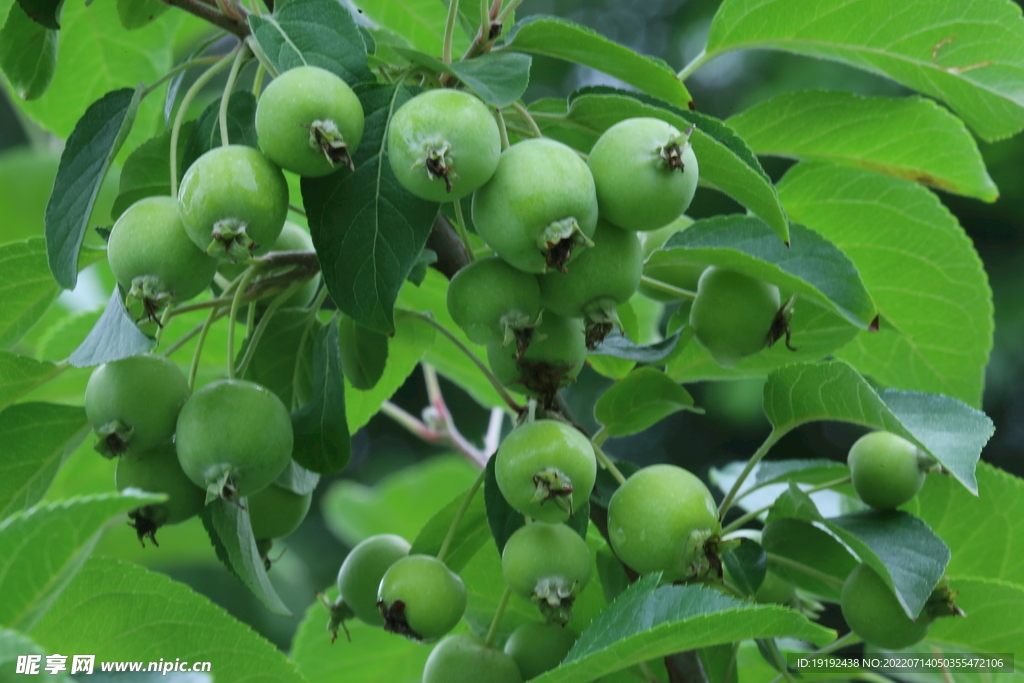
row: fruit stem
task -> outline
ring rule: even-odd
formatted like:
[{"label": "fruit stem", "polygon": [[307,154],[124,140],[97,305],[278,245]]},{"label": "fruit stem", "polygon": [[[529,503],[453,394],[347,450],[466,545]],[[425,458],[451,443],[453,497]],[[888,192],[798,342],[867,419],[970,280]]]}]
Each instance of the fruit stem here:
[{"label": "fruit stem", "polygon": [[257,41],[251,35],[246,38],[246,42],[249,48],[260,63],[271,76],[276,78],[279,75],[277,71],[268,59]]},{"label": "fruit stem", "polygon": [[765,440],[748,462],[719,506],[719,518],[723,519],[733,503],[739,491],[746,479],[760,461],[785,433],[774,429]]},{"label": "fruit stem", "polygon": [[442,62],[445,64],[451,64],[452,60],[452,47],[454,30],[458,14],[459,0],[449,0],[448,12],[443,40],[442,53]]},{"label": "fruit stem", "polygon": [[501,110],[497,109],[493,109],[493,110],[499,129],[502,147],[502,150],[507,150],[510,146],[506,123]]},{"label": "fruit stem", "polygon": [[262,63],[258,62],[257,69],[253,79],[252,92],[255,98],[258,100],[262,89],[262,84],[266,69]]},{"label": "fruit stem", "polygon": [[225,84],[219,108],[218,118],[219,122],[221,142],[222,147],[230,145],[227,118],[228,106],[233,89],[240,69],[245,64],[248,53],[247,45],[244,41],[237,47],[232,65]]},{"label": "fruit stem", "polygon": [[444,540],[437,554],[437,559],[443,562],[445,556],[451,544],[458,526],[468,509],[472,501],[484,480],[486,469],[482,469],[480,473],[468,491],[462,504],[454,517]]},{"label": "fruit stem", "polygon": [[680,81],[684,81],[698,69],[713,58],[713,55],[709,56],[706,50],[702,50],[692,61],[683,67],[676,75]]},{"label": "fruit stem", "polygon": [[641,282],[652,288],[674,296],[681,299],[696,299],[696,293],[692,291],[676,287],[662,281],[646,276],[641,276]]},{"label": "fruit stem", "polygon": [[307,215],[305,211],[301,208],[293,204],[288,204],[288,210],[292,212],[305,218]]},{"label": "fruit stem", "polygon": [[498,627],[505,611],[511,594],[511,588],[506,586],[498,605],[484,642],[484,647],[491,647],[496,636]]},{"label": "fruit stem", "polygon": [[595,448],[601,447],[610,436],[606,426],[602,425],[597,432],[596,431],[591,439],[592,443]]},{"label": "fruit stem", "polygon": [[470,264],[475,260],[475,255],[471,244],[469,240],[464,217],[461,205],[461,199],[457,199],[453,202],[456,218],[457,228],[467,254]]},{"label": "fruit stem", "polygon": [[232,300],[229,316],[229,324],[227,338],[227,370],[229,379],[235,379],[235,360],[234,356],[235,342],[235,332],[237,325],[237,316],[240,305],[246,289],[249,283],[255,274],[256,270],[255,266],[249,266],[242,275]]},{"label": "fruit stem", "polygon": [[807,654],[807,656],[816,656],[833,652],[842,648],[860,643],[862,639],[855,633],[850,631],[832,642],[812,652]]},{"label": "fruit stem", "polygon": [[595,444],[594,447],[595,454],[599,462],[604,468],[608,470],[620,485],[624,484],[626,482],[626,478],[614,463],[600,447]]},{"label": "fruit stem", "polygon": [[241,48],[241,43],[230,52],[221,57],[217,61],[198,77],[183,97],[172,125],[171,132],[169,161],[170,179],[170,195],[177,198],[178,185],[177,152],[180,129],[186,113],[190,106],[192,101],[201,89],[217,74],[229,65],[229,59]]},{"label": "fruit stem", "polygon": [[844,583],[842,580],[796,561],[773,553],[767,553],[767,561],[790,568],[800,572],[811,578],[816,579],[833,587],[841,589]]},{"label": "fruit stem", "polygon": [[767,640],[759,640],[758,643],[764,646],[763,649],[767,650],[770,655],[776,669],[780,671],[780,676],[788,683],[794,683],[794,680],[790,672],[787,664],[774,638]]},{"label": "fruit stem", "polygon": [[223,310],[214,308],[210,312],[200,331],[196,347],[193,354],[188,381],[189,390],[194,390],[196,377],[198,370],[199,363],[202,352],[209,330],[212,326],[213,322],[223,313]]},{"label": "fruit stem", "polygon": [[515,109],[528,123],[535,137],[540,138],[544,137],[543,133],[529,111],[522,105],[518,102],[513,102],[512,105]]},{"label": "fruit stem", "polygon": [[184,71],[193,67],[208,64],[212,64],[223,58],[219,55],[215,55],[189,60],[177,65],[158,79],[144,89],[141,94],[141,98],[144,98],[160,87],[164,83]]},{"label": "fruit stem", "polygon": [[164,310],[158,323],[158,328],[155,335],[156,346],[159,346],[165,328],[171,316],[171,307],[167,306]]},{"label": "fruit stem", "polygon": [[522,0],[511,0],[511,2],[501,11],[496,20],[497,23],[504,24],[519,5],[521,4]]},{"label": "fruit stem", "polygon": [[[723,528],[721,533],[724,535],[741,527],[748,522],[758,517],[772,508],[775,502],[747,513]],[[848,474],[847,476],[817,485],[803,492],[807,494],[811,494],[850,482],[851,478]]]},{"label": "fruit stem", "polygon": [[[168,347],[162,354],[164,357],[168,357],[182,347],[198,334],[199,334],[205,325],[205,323],[199,323]],[[216,312],[215,321],[227,314],[227,309],[218,309]]]},{"label": "fruit stem", "polygon": [[[302,284],[302,282],[295,282],[275,298],[264,312],[255,328],[252,332],[245,353],[238,366],[238,375],[244,377],[245,372],[254,355],[255,350],[275,313]],[[229,365],[233,356],[233,343],[229,341]],[[228,329],[230,334],[234,326]],[[247,329],[252,329],[250,324]]]}]

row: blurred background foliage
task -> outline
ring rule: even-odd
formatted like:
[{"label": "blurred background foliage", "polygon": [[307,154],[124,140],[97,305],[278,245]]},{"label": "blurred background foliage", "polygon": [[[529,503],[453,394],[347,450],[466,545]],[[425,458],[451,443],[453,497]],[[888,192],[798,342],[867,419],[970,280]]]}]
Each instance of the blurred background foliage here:
[{"label": "blurred background foliage", "polygon": [[[309,517],[295,534],[277,545],[270,556],[278,557],[271,574],[280,594],[296,616],[292,620],[270,615],[217,561],[198,520],[160,531],[161,547],[140,548],[132,529],[115,527],[106,534],[97,552],[138,562],[190,584],[286,650],[304,609],[331,583],[349,547],[375,532],[399,533],[411,541],[424,521],[469,485],[475,476],[472,466],[458,457],[418,440],[380,414],[354,436],[353,461],[342,475],[320,482]],[[1024,136],[991,145],[979,144],[1002,197],[994,204],[938,193],[973,240],[989,274],[995,300],[996,335],[983,407],[998,427],[982,458],[1018,475],[1024,475],[1024,298],[1024,191]],[[749,457],[765,436],[769,427],[761,411],[761,380],[700,384],[691,388],[705,415],[680,412],[639,436],[611,440],[605,448],[615,457],[637,463],[674,462],[707,478],[711,469]],[[782,92],[811,88],[846,89],[864,95],[902,96],[906,92],[894,83],[842,65],[777,53],[751,51],[729,53],[700,69],[687,83],[699,110],[723,119]],[[661,57],[677,71],[702,49],[716,0],[525,0],[517,15],[554,14],[585,25],[640,52]],[[0,244],[42,235],[44,210],[59,160],[61,143],[20,115],[8,90],[0,101]],[[65,358],[92,326],[114,283],[104,262],[92,267],[74,292],[64,293],[44,320],[21,342],[20,352],[51,360]],[[860,434],[854,426],[825,423],[809,425],[787,436],[771,457],[844,459],[847,448]],[[91,439],[70,458],[47,497],[51,499],[113,489],[113,464],[92,453]],[[537,56],[526,100],[561,96],[586,85],[624,85],[600,73]],[[455,386],[442,381],[448,403],[463,433],[480,444],[489,414]],[[578,421],[594,429],[593,404],[610,382],[587,367],[566,397]],[[80,404],[88,371],[69,371],[27,399]],[[689,212],[695,218],[743,210],[723,195],[701,187]],[[414,372],[393,401],[415,415],[427,404],[421,373]],[[118,180],[116,166],[102,189],[92,223],[107,227]],[[176,61],[188,54],[202,37],[202,26],[190,20],[180,23]],[[223,370],[223,342],[211,338],[202,368],[207,381]],[[193,118],[221,92],[216,80],[194,105]],[[767,171],[777,180],[790,165],[784,159],[763,159]],[[102,244],[94,232],[88,242]]]}]

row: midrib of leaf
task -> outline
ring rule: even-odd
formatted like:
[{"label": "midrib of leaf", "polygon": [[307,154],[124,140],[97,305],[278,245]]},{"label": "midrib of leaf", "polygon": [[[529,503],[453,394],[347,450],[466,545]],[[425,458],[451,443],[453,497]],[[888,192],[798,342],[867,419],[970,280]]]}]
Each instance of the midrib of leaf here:
[{"label": "midrib of leaf", "polygon": [[[373,241],[372,262],[376,271],[375,265],[378,261],[377,255],[378,243],[384,240],[380,239],[381,234],[380,225],[380,213],[378,205],[381,200],[381,181],[383,169],[385,152],[391,120],[397,98],[402,87],[399,83],[394,89],[388,108],[388,115],[383,130],[379,147],[375,156],[377,167],[376,173],[375,196],[373,205],[375,238]],[[374,276],[374,282],[375,294],[378,301],[382,300],[380,289],[380,277]]]},{"label": "midrib of leaf", "polygon": [[285,43],[292,49],[302,62],[305,65],[309,65],[302,52],[294,43],[287,34],[276,19],[272,14],[261,15],[261,18],[272,24],[281,36]]}]

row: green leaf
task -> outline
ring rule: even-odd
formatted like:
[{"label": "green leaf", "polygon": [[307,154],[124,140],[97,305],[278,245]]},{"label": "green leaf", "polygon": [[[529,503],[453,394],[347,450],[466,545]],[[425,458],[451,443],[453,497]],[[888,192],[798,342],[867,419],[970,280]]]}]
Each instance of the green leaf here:
[{"label": "green leaf", "polygon": [[796,364],[782,368],[769,375],[764,391],[764,409],[777,434],[783,434],[803,424],[815,421],[843,421],[894,433],[915,443],[936,459],[962,484],[975,495],[978,491],[975,469],[981,450],[994,432],[992,421],[982,412],[950,397],[891,390],[877,392],[847,363],[840,361]]},{"label": "green leaf", "polygon": [[[453,498],[461,502],[467,489],[480,472],[464,458],[452,455],[429,458],[422,462],[391,472],[372,487],[350,480],[335,481],[325,494],[322,508],[327,526],[340,539],[350,547],[373,535],[384,533],[396,534],[410,541],[415,538],[433,514],[443,509]],[[388,453],[378,453],[377,458],[388,457]],[[446,533],[447,526],[440,533]]]},{"label": "green leaf", "polygon": [[[470,502],[450,542],[444,561],[451,571],[458,573],[472,559],[491,536],[483,496],[478,493]],[[409,554],[424,554],[436,556],[442,546],[457,513],[465,503],[466,491],[456,497],[425,524],[413,543]]]},{"label": "green leaf", "polygon": [[734,585],[745,595],[751,596],[755,594],[765,578],[767,567],[767,560],[764,548],[758,543],[745,538],[743,543],[723,555],[722,560]]},{"label": "green leaf", "polygon": [[302,178],[302,195],[325,283],[339,309],[364,326],[389,334],[394,332],[394,304],[400,289],[415,263],[430,233],[438,204],[416,198],[399,185],[387,159],[386,133],[392,114],[415,93],[402,85],[370,85],[356,88],[366,114],[363,139],[354,157],[355,172],[345,169],[322,178]]},{"label": "green leaf", "polygon": [[141,332],[129,315],[122,301],[119,289],[115,287],[105,310],[87,336],[69,358],[70,365],[78,368],[91,367],[145,353],[155,346],[155,341]]},{"label": "green leaf", "polygon": [[[169,169],[169,151],[171,131],[169,130],[147,141],[134,150],[126,159],[120,175],[119,193],[114,202],[110,219],[115,220],[130,206],[141,199],[152,196],[171,196]],[[196,121],[188,121],[181,126],[178,142],[178,156],[180,160],[185,154],[185,150],[196,127]],[[178,168],[179,182],[186,168]]]},{"label": "green leaf", "polygon": [[862,334],[839,355],[885,386],[950,395],[980,407],[985,371],[993,341],[993,298],[983,266],[970,240],[955,218],[932,192],[914,183],[857,169],[816,163],[801,163],[789,171],[780,183],[779,192],[791,217],[823,235],[851,258],[881,315],[880,332]]},{"label": "green leaf", "polygon": [[727,0],[720,7],[710,28],[706,50],[707,60],[733,49],[775,49],[841,62],[886,77],[945,102],[987,141],[1008,137],[1024,128],[1024,96],[1018,87],[1024,59],[1017,47],[1024,38],[1020,7],[1005,0],[986,0],[948,4],[924,0],[905,0],[895,12],[890,0]]},{"label": "green leaf", "polygon": [[1024,627],[1018,617],[1024,610],[1024,587],[1018,584],[984,578],[967,577],[951,580],[951,589],[958,592],[955,602],[967,614],[967,618],[938,618],[930,628],[926,642],[935,642],[979,653],[1012,653],[1015,664],[1019,669],[1024,663]]},{"label": "green leaf", "polygon": [[[41,647],[28,637],[14,630],[0,629],[0,671],[5,671],[5,678],[9,677],[11,672],[16,670],[18,660],[21,656],[29,654],[40,655],[39,666],[40,672],[45,670],[45,657],[47,653],[43,651]],[[68,680],[65,671],[55,675],[47,673],[48,677],[55,676],[52,680],[63,682]]]},{"label": "green leaf", "polygon": [[[839,602],[842,584],[850,573],[859,563],[847,549],[830,534],[806,521],[784,517],[769,522],[762,533],[762,544],[768,554],[769,567],[786,580],[800,588],[833,602]],[[811,568],[811,573],[804,568]]]},{"label": "green leaf", "polygon": [[300,495],[305,495],[312,492],[316,487],[320,480],[320,475],[299,465],[293,460],[288,463],[290,464],[285,470],[274,482],[275,485]]},{"label": "green leaf", "polygon": [[335,73],[351,86],[375,80],[367,65],[366,48],[350,13],[343,5],[332,0],[291,0],[277,3],[273,14],[249,15],[249,22],[257,43],[278,73],[303,65],[316,66]]},{"label": "green leaf", "polygon": [[0,346],[8,347],[19,341],[42,316],[59,293],[50,275],[46,262],[46,245],[42,238],[33,238],[28,240],[10,243],[0,247]]},{"label": "green leaf", "polygon": [[[218,97],[205,108],[187,139],[182,132],[180,139],[184,137],[188,141],[181,158],[179,173],[183,174],[197,158],[206,152],[221,146],[219,122],[219,111],[222,98]],[[254,148],[258,148],[255,124],[256,99],[249,90],[237,90],[231,94],[228,104],[227,114],[228,138],[231,144],[245,145]],[[165,147],[169,150],[169,137]]]},{"label": "green leaf", "polygon": [[343,634],[335,644],[325,628],[327,613],[321,602],[315,601],[308,608],[292,642],[290,658],[307,681],[344,681],[348,683],[366,683],[379,680],[397,683],[419,680],[431,648],[417,646],[378,627],[369,626],[355,619],[345,622],[353,640],[348,643]]},{"label": "green leaf", "polygon": [[142,91],[141,86],[134,89],[125,88],[111,92],[92,104],[76,125],[63,151],[53,190],[45,214],[45,233],[49,266],[55,280],[64,288],[72,289],[77,281],[77,265],[79,252],[94,202],[110,163],[116,155],[133,125]]},{"label": "green leaf", "polygon": [[56,602],[48,615],[31,634],[48,652],[96,653],[101,660],[154,661],[166,657],[169,642],[182,649],[183,659],[212,662],[215,676],[218,669],[231,672],[229,678],[254,683],[303,683],[304,679],[281,651],[255,632],[250,626],[235,619],[222,608],[183,584],[134,564],[97,556],[87,562],[78,576]]},{"label": "green leaf", "polygon": [[[360,0],[358,7],[365,16],[378,26],[389,30],[404,39],[415,49],[428,54],[440,55],[442,46],[447,14],[446,3],[436,0],[403,0],[399,3],[389,0]],[[464,31],[456,31],[453,36],[453,54],[462,55],[471,43]]]},{"label": "green leaf", "polygon": [[825,459],[789,460],[761,461],[754,474],[754,484],[759,486],[788,481],[793,481],[798,483],[817,484],[825,483],[849,475],[849,468],[845,464]]},{"label": "green leaf", "polygon": [[0,521],[0,544],[5,550],[0,559],[0,592],[5,598],[0,604],[0,624],[29,632],[49,609],[89,556],[105,524],[112,518],[144,504],[161,500],[161,496],[131,493],[127,494],[107,494],[77,498],[33,508]]},{"label": "green leaf", "polygon": [[341,366],[346,379],[355,388],[362,391],[371,390],[380,380],[387,365],[388,353],[388,336],[364,327],[347,316],[341,316],[338,321],[338,326]]},{"label": "green leaf", "polygon": [[164,13],[171,6],[156,0],[117,0],[117,10],[123,27],[128,30],[142,28]]},{"label": "green leaf", "polygon": [[35,360],[31,358],[14,354],[7,351],[0,351],[0,410],[4,409],[22,397],[60,374],[67,367],[48,362]]},{"label": "green leaf", "polygon": [[946,572],[953,577],[961,576],[998,579],[1024,585],[1024,481],[982,461],[977,470],[979,495],[975,498],[949,477],[934,473],[929,475],[921,492],[904,507],[921,518],[951,547],[952,557]]},{"label": "green leaf", "polygon": [[51,81],[57,64],[57,34],[55,30],[43,26],[29,18],[20,4],[12,5],[6,21],[0,33],[0,66],[7,78],[13,91],[24,100],[34,100],[45,92]]},{"label": "green leaf", "polygon": [[218,551],[220,558],[231,571],[270,612],[283,616],[292,616],[290,612],[281,600],[271,583],[257,548],[244,498],[238,503],[218,498],[207,504],[201,513],[202,520],[212,538],[215,535],[220,544]]},{"label": "green leaf", "polygon": [[823,643],[834,640],[834,632],[811,622],[797,612],[776,606],[757,606],[739,601],[707,588],[698,586],[657,586],[660,576],[652,575],[640,579],[599,615],[581,635],[563,663],[557,668],[534,679],[537,683],[584,683],[643,661],[691,649],[751,638],[792,637]]},{"label": "green leaf", "polygon": [[[468,600],[463,619],[478,637],[486,636],[503,595],[506,584],[503,573],[500,553],[492,543],[486,542],[466,565],[457,572],[465,584]],[[524,623],[537,621],[542,616],[537,606],[519,595],[511,593],[496,634],[495,642],[501,642],[507,639],[515,628]],[[591,597],[593,589],[585,589],[573,604],[574,617],[584,601]],[[572,630],[575,625],[567,625]]]},{"label": "green leaf", "polygon": [[649,344],[636,344],[619,332],[613,331],[594,349],[588,351],[588,355],[595,356],[606,356],[643,363],[654,364],[660,363],[669,357],[676,348],[681,333],[677,332],[663,340]]},{"label": "green leaf", "polygon": [[778,156],[848,165],[913,181],[950,192],[974,197],[990,202],[998,199],[998,190],[989,175],[975,141],[961,120],[931,100],[919,97],[890,98],[882,97],[861,97],[847,91],[818,91],[784,93],[727,120],[757,154]]},{"label": "green leaf", "polygon": [[18,0],[19,5],[27,16],[33,21],[52,30],[56,30],[61,28],[59,24],[58,15],[62,4],[61,0]]},{"label": "green leaf", "polygon": [[0,518],[5,518],[17,511],[33,506],[42,499],[61,465],[86,437],[91,429],[83,408],[43,403],[24,403],[8,407],[0,413],[0,432],[3,436],[4,456],[0,463]]},{"label": "green leaf", "polygon": [[[699,162],[701,180],[730,196],[767,222],[783,241],[789,241],[788,223],[774,186],[753,153],[742,139],[722,121],[709,116],[677,108],[638,94],[602,87],[582,89],[570,96],[568,111],[564,107],[564,102],[556,102],[562,110],[549,112],[546,100],[531,106],[529,111],[544,133],[584,152],[588,152],[601,134],[615,123],[633,117],[654,117],[665,121],[682,131],[696,125],[690,140]],[[519,116],[510,114],[507,120],[523,129],[524,123]]]},{"label": "green leaf", "polygon": [[488,524],[499,553],[503,552],[506,543],[511,535],[526,523],[524,515],[511,507],[501,492],[496,479],[495,468],[496,458],[491,456],[485,467],[484,493],[485,509]]},{"label": "green leaf", "polygon": [[521,51],[560,59],[584,65],[612,76],[670,104],[683,108],[692,108],[692,99],[686,88],[669,66],[662,60],[641,55],[622,45],[613,42],[589,28],[556,17],[536,16],[517,24],[504,49]]},{"label": "green leaf", "polygon": [[[798,305],[806,297],[841,315],[863,330],[869,327],[876,314],[874,305],[852,261],[833,244],[816,233],[798,224],[790,224],[791,242],[789,246],[781,243],[769,227],[757,218],[737,215],[731,215],[699,220],[685,230],[673,235],[661,249],[652,253],[647,262],[653,266],[714,265],[742,272],[752,277],[771,282],[787,293],[798,295]],[[793,346],[800,346],[797,338]]]},{"label": "green leaf", "polygon": [[[265,330],[245,370],[244,378],[262,385],[274,392],[288,408],[293,409],[308,403],[312,396],[314,371],[313,366],[315,337],[320,326],[314,313],[298,309],[279,309],[274,315],[272,322]],[[239,353],[247,353],[250,341],[248,337]]]},{"label": "green leaf", "polygon": [[334,474],[344,469],[351,456],[351,440],[346,418],[344,377],[341,367],[337,322],[333,320],[327,325],[323,326],[317,331],[314,339],[312,396],[307,404],[291,415],[295,439],[293,457],[298,464],[320,474]]},{"label": "green leaf", "polygon": [[528,85],[532,60],[529,56],[510,52],[487,53],[469,60],[455,62],[448,65],[433,57],[418,51],[399,47],[394,47],[396,52],[411,62],[428,68],[437,74],[446,73],[456,77],[485,102],[500,109],[507,107],[521,98]]},{"label": "green leaf", "polygon": [[633,371],[623,379],[614,384],[599,397],[594,409],[594,415],[611,436],[625,436],[642,432],[668,416],[682,410],[704,412],[695,407],[693,398],[686,389],[655,368],[645,367]]}]

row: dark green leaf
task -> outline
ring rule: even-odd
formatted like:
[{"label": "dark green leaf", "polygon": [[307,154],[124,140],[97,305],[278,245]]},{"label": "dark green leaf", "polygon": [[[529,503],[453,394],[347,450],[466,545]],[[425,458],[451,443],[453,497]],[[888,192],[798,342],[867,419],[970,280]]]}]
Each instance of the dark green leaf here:
[{"label": "dark green leaf", "polygon": [[437,262],[437,253],[430,248],[424,248],[419,255],[415,264],[406,279],[418,287],[422,284],[427,274],[427,268]]},{"label": "dark green leaf", "polygon": [[669,66],[659,59],[643,56],[624,46],[613,42],[590,29],[557,17],[535,16],[517,24],[505,48],[562,59],[584,65],[617,78],[649,94],[678,107],[692,108],[692,99],[686,88]]},{"label": "dark green leaf", "polygon": [[[306,404],[311,398],[313,387],[313,365],[315,336],[320,327],[314,314],[300,309],[279,309],[261,338],[245,371],[244,378],[258,383],[273,391],[290,410]],[[247,338],[239,354],[248,353],[249,339]]]},{"label": "dark green leaf", "polygon": [[316,66],[335,73],[351,86],[375,80],[367,65],[366,48],[350,12],[341,4],[333,0],[292,0],[278,3],[272,15],[249,15],[249,22],[258,45],[278,73],[303,65]]},{"label": "dark green leaf", "polygon": [[49,29],[56,30],[60,29],[59,21],[58,17],[63,0],[18,0],[19,5],[30,19]]},{"label": "dark green leaf", "polygon": [[788,246],[779,241],[769,226],[754,217],[731,215],[699,220],[685,230],[673,235],[660,250],[653,253],[648,260],[651,264],[670,265],[675,262],[725,267],[776,284],[784,291],[812,299],[839,314],[862,329],[866,329],[875,317],[876,309],[854,265],[848,257],[834,245],[816,233],[798,224],[790,224],[791,241]]},{"label": "dark green leaf", "polygon": [[14,242],[0,247],[0,347],[9,347],[21,339],[43,315],[59,293],[59,288],[54,283],[46,264],[46,244],[42,238],[34,238],[26,241]]},{"label": "dark green leaf", "polygon": [[220,549],[225,555],[220,558],[236,576],[270,612],[284,616],[291,616],[290,612],[277,594],[270,581],[257,548],[244,498],[237,503],[218,498],[207,505],[201,514],[203,521],[211,535],[215,535],[221,545]]},{"label": "dark green leaf", "polygon": [[589,355],[610,356],[616,358],[642,363],[653,364],[659,363],[669,357],[674,350],[680,338],[680,334],[678,332],[661,341],[648,344],[637,344],[618,331],[612,331],[595,349],[587,351]]},{"label": "dark green leaf", "polygon": [[388,336],[362,326],[347,316],[339,316],[338,327],[341,366],[345,376],[354,388],[363,391],[371,390],[382,377],[388,358]]},{"label": "dark green leaf", "polygon": [[92,104],[78,122],[68,140],[62,155],[57,175],[44,218],[47,250],[49,266],[55,280],[64,288],[72,289],[77,281],[77,265],[79,252],[98,191],[111,161],[118,152],[133,124],[142,91],[141,86],[134,89],[126,88],[111,92]]},{"label": "dark green leaf", "polygon": [[[227,112],[228,138],[231,144],[245,145],[257,149],[257,137],[255,125],[256,100],[252,93],[246,90],[235,90],[229,99]],[[179,167],[179,173],[183,174],[199,156],[210,150],[221,146],[219,122],[219,111],[221,98],[217,98],[203,111],[189,137]]]},{"label": "dark green leaf", "polygon": [[841,463],[824,459],[762,461],[755,472],[754,477],[754,484],[760,486],[787,481],[793,481],[801,483],[819,484],[841,478],[849,474],[849,468]]},{"label": "dark green leaf", "polygon": [[595,418],[601,423],[611,436],[625,436],[641,432],[679,410],[703,411],[694,407],[694,399],[686,389],[655,368],[646,367],[635,370],[604,392],[598,400],[594,409]]},{"label": "dark green leaf", "polygon": [[291,415],[295,438],[294,459],[299,465],[321,474],[334,474],[344,469],[351,456],[351,441],[346,419],[344,377],[341,368],[337,324],[333,321],[317,330],[314,344],[312,397],[308,403]]},{"label": "dark green leaf", "polygon": [[[474,495],[463,516],[453,536],[444,560],[450,570],[457,573],[470,561],[483,546],[491,535],[483,496]],[[455,516],[465,503],[467,492],[456,497],[425,524],[413,543],[410,554],[418,554],[437,555],[450,529]]]},{"label": "dark green leaf", "polygon": [[117,9],[123,28],[130,30],[140,28],[148,24],[164,13],[171,6],[157,0],[117,0]]},{"label": "dark green leaf", "polygon": [[438,204],[416,198],[399,185],[387,159],[386,131],[393,112],[416,93],[402,85],[368,85],[356,89],[367,115],[363,138],[354,158],[355,172],[345,170],[320,178],[302,178],[302,193],[316,250],[323,270],[324,279],[332,298],[341,310],[363,326],[389,334],[394,331],[394,304],[401,286],[412,269],[430,233]]},{"label": "dark green leaf", "polygon": [[487,461],[484,485],[484,498],[487,521],[499,553],[503,552],[506,543],[511,535],[526,523],[524,516],[509,505],[498,486],[495,473],[495,464],[496,458],[492,457]]},{"label": "dark green leaf", "polygon": [[426,67],[439,74],[446,73],[455,76],[480,97],[484,102],[500,109],[509,106],[523,95],[528,85],[532,60],[529,56],[510,52],[488,53],[469,60],[455,62],[448,65],[426,54],[410,49],[395,47],[394,50],[413,63]]},{"label": "dark green leaf", "polygon": [[[171,132],[168,131],[147,141],[134,150],[127,158],[120,174],[119,194],[114,202],[111,212],[111,219],[116,220],[130,206],[141,199],[152,196],[169,196],[171,192],[169,172],[169,151]],[[178,142],[178,159],[188,156],[187,149],[196,127],[196,121],[188,121],[181,126]],[[179,182],[185,170],[185,167],[178,167]]]},{"label": "dark green leaf", "polygon": [[107,306],[96,324],[76,350],[69,356],[69,361],[72,366],[81,368],[91,367],[145,353],[155,346],[155,341],[143,333],[129,315],[122,301],[119,290],[115,287]]},{"label": "dark green leaf", "polygon": [[590,521],[590,504],[589,499],[580,507],[573,510],[572,514],[565,524],[578,533],[582,539],[586,540]]},{"label": "dark green leaf", "polygon": [[767,560],[764,548],[759,544],[749,539],[744,539],[741,544],[723,555],[722,560],[732,582],[744,595],[751,596],[755,594],[765,578],[767,567]]},{"label": "dark green leaf", "polygon": [[44,361],[40,361],[6,351],[0,351],[0,410],[4,409],[37,387],[49,381],[61,373],[65,367]]},{"label": "dark green leaf", "polygon": [[19,510],[33,506],[43,497],[61,465],[90,432],[90,426],[82,408],[44,403],[24,403],[11,406],[0,412],[0,432],[3,436],[3,457],[0,461],[0,518],[4,518]]},{"label": "dark green leaf", "polygon": [[319,474],[306,469],[299,465],[294,460],[290,460],[289,465],[281,475],[275,480],[274,484],[280,487],[293,492],[299,495],[304,495],[312,492],[316,487],[319,482],[320,478]]},{"label": "dark green leaf", "polygon": [[762,545],[769,555],[768,562],[771,570],[798,587],[834,602],[839,602],[842,583],[859,562],[843,545],[827,532],[806,521],[790,518],[781,518],[767,524],[762,535]]},{"label": "dark green leaf", "polygon": [[47,89],[55,71],[57,60],[57,34],[55,30],[44,26],[30,19],[22,8],[21,4],[11,5],[9,14],[0,34],[0,66],[7,78],[13,91],[24,100],[31,100],[40,97]]}]

